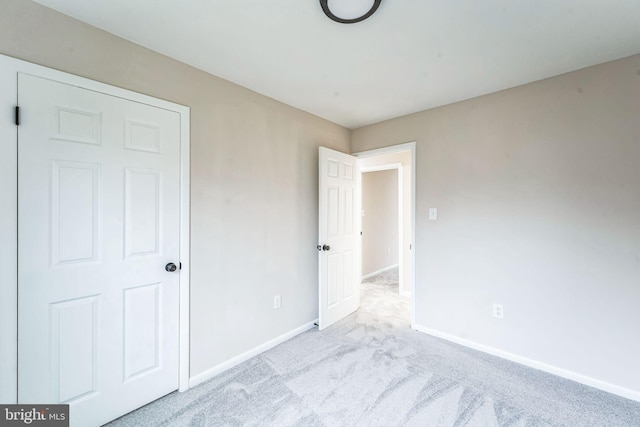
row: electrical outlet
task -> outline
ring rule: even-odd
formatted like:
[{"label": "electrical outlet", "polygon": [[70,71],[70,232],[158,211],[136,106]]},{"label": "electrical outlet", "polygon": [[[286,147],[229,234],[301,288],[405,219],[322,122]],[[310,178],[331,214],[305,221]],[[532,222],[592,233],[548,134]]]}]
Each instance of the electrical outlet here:
[{"label": "electrical outlet", "polygon": [[273,299],[273,306],[274,310],[282,308],[281,307],[281,295],[275,295]]},{"label": "electrical outlet", "polygon": [[503,305],[494,303],[493,306],[493,315],[494,317],[502,319],[504,314],[503,311]]}]

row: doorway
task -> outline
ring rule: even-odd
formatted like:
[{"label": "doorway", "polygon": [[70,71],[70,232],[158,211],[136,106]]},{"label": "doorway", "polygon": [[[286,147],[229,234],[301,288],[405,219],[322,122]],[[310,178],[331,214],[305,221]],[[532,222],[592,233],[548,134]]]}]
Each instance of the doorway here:
[{"label": "doorway", "polygon": [[[403,223],[403,197],[402,176],[403,171],[401,162],[379,166],[367,167],[361,166],[362,177],[361,181],[362,191],[362,281],[384,273],[397,276],[398,285],[395,291],[404,296],[410,296],[410,292],[399,277],[401,253],[404,248]],[[371,160],[378,160],[374,157],[362,161]]]},{"label": "doorway", "polygon": [[[396,270],[398,274],[398,284],[397,291],[402,297],[411,298],[411,326],[415,323],[414,283],[415,237],[415,142],[352,154],[358,159],[359,170],[362,174],[362,237],[361,241],[362,267],[362,277],[363,281],[375,276],[393,275]],[[375,208],[384,204],[379,210]]]}]

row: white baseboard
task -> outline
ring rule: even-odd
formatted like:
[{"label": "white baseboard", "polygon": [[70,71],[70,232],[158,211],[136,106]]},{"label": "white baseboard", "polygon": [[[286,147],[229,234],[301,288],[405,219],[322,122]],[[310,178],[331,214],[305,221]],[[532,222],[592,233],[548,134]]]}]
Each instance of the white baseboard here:
[{"label": "white baseboard", "polygon": [[384,268],[377,271],[372,272],[362,276],[362,280],[363,280],[367,279],[376,275],[392,269],[400,267],[399,266],[399,264],[395,264]]},{"label": "white baseboard", "polygon": [[189,389],[208,380],[225,371],[282,343],[316,326],[317,320],[315,320],[299,327],[245,352],[192,377],[189,380]]},{"label": "white baseboard", "polygon": [[586,385],[629,399],[640,402],[640,391],[633,390],[587,376],[561,368],[501,350],[485,345],[419,325],[413,325],[413,329],[426,334],[443,339],[508,360],[539,370],[552,374]]}]

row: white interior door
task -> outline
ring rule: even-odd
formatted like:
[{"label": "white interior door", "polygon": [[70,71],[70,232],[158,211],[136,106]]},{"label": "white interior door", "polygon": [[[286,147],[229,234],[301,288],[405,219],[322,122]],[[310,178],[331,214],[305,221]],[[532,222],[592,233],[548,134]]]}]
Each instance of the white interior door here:
[{"label": "white interior door", "polygon": [[19,286],[18,309],[18,400],[22,403],[69,403],[71,425],[83,426],[100,425],[178,388],[179,352],[179,273],[164,270],[168,263],[179,265],[180,145],[180,120],[179,113],[20,73],[18,84],[21,123],[19,127],[18,198],[18,280]]},{"label": "white interior door", "polygon": [[359,308],[360,302],[360,270],[361,262],[358,243],[360,236],[360,201],[359,188],[360,174],[355,157],[320,146],[319,153],[319,328],[321,330],[340,320]]}]

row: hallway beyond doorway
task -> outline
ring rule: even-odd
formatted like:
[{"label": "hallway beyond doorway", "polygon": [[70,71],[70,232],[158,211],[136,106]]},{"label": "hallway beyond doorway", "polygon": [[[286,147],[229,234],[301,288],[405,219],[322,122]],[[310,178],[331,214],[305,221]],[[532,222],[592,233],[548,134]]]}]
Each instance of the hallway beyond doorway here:
[{"label": "hallway beyond doorway", "polygon": [[410,326],[410,298],[401,295],[399,291],[399,268],[394,268],[363,280],[361,290],[361,309],[383,318],[385,322],[389,322],[394,324]]}]

